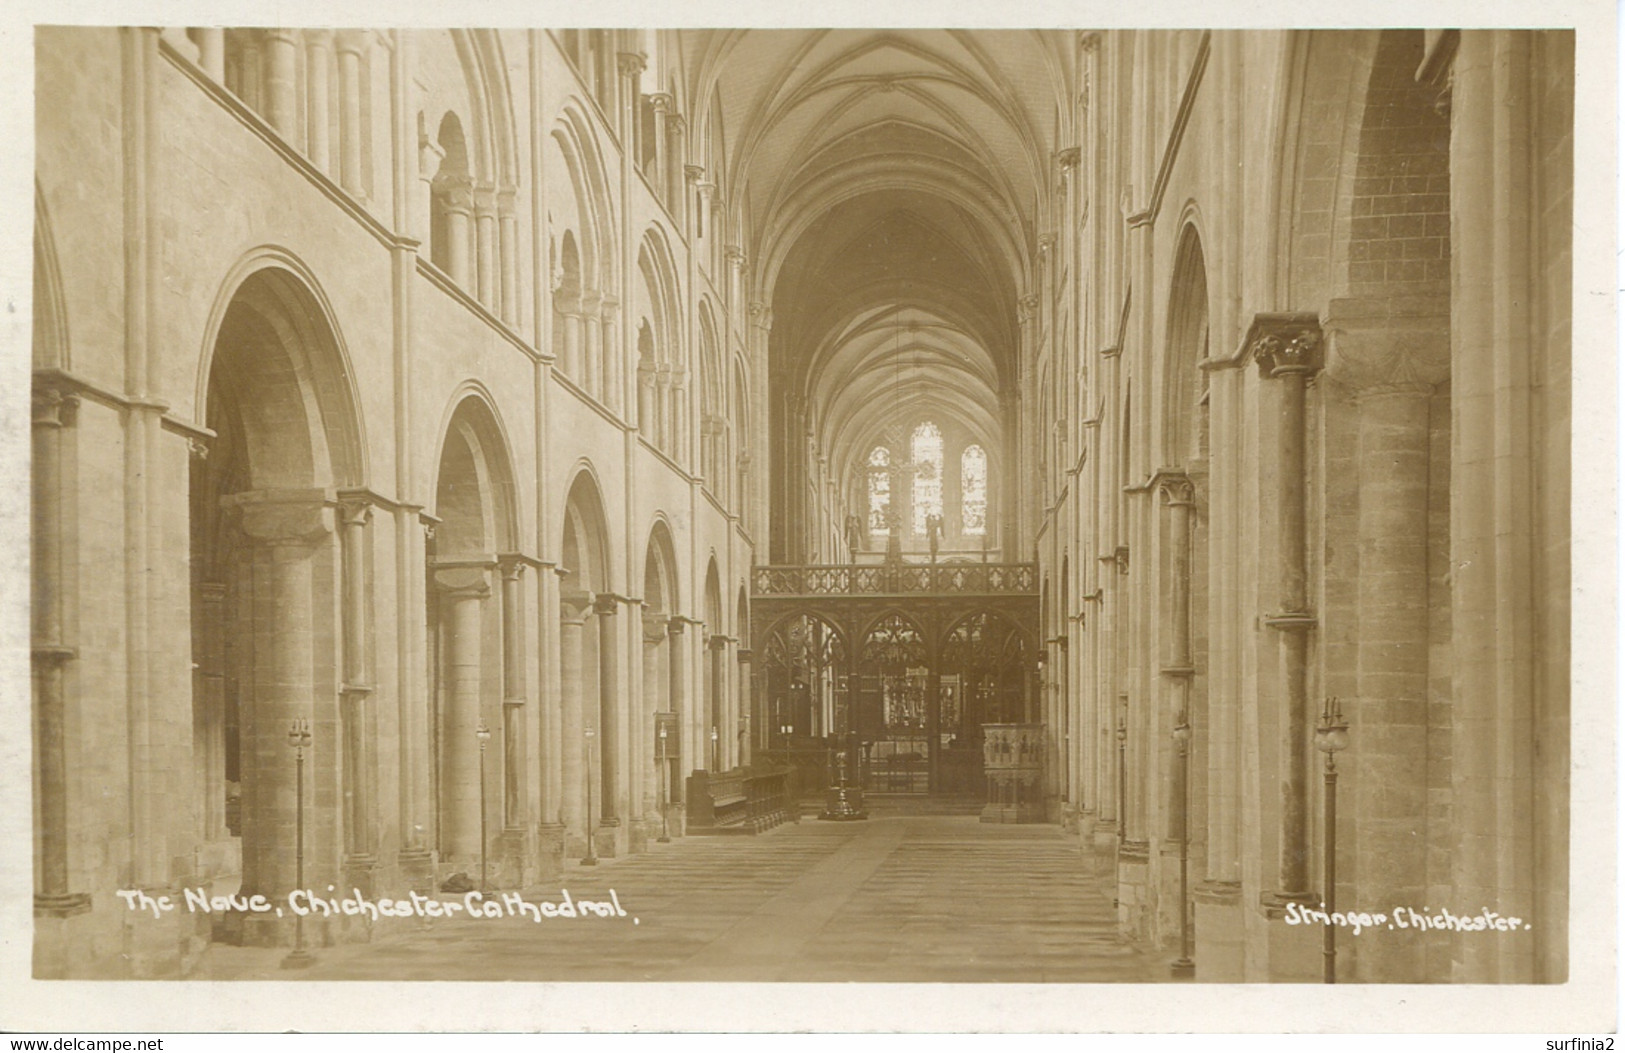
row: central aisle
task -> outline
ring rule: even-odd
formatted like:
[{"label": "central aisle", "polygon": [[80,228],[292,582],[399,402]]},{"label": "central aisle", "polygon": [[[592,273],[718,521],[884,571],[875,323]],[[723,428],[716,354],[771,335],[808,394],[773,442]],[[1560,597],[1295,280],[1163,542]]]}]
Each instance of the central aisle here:
[{"label": "central aisle", "polygon": [[[806,820],[754,837],[691,837],[591,868],[571,864],[561,884],[573,900],[608,900],[612,888],[627,917],[432,919],[369,944],[319,949],[315,966],[291,974],[277,969],[280,952],[214,946],[206,979],[576,981],[1147,982],[1166,978],[1147,956],[1117,939],[1111,901],[1090,860],[1055,825],[994,826],[963,815],[907,815],[843,824]],[[526,900],[560,902],[561,888],[527,890]]]}]

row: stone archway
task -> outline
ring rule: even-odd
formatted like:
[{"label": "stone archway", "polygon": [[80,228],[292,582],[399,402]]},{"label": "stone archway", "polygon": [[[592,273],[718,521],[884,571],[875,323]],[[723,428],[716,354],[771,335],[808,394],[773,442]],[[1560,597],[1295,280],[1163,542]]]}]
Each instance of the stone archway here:
[{"label": "stone archway", "polygon": [[[612,551],[600,491],[590,472],[582,471],[576,475],[565,504],[561,572],[559,658],[562,703],[561,738],[562,797],[566,855],[614,855],[626,802],[620,771],[622,738],[616,620],[621,600],[610,587],[608,553]],[[593,831],[593,853],[588,852],[589,829]]]},{"label": "stone archway", "polygon": [[[195,788],[201,803],[201,839],[217,868],[241,845],[241,893],[279,901],[302,879],[307,888],[340,881],[369,885],[375,860],[374,787],[363,589],[368,506],[355,490],[362,476],[359,431],[339,344],[315,291],[293,271],[273,264],[254,271],[233,292],[218,329],[205,384],[205,421],[215,435],[206,458],[193,458],[190,485],[193,650],[198,659],[194,698]],[[235,919],[220,930],[227,938],[268,945],[292,940],[291,919],[269,914]],[[296,726],[308,734],[301,781],[290,734]],[[302,782],[304,843],[295,838]]]},{"label": "stone archway", "polygon": [[430,598],[437,676],[431,693],[432,785],[436,809],[436,833],[443,874],[486,872],[483,878],[501,884],[522,882],[526,849],[524,787],[526,766],[524,662],[519,646],[524,563],[516,558],[517,520],[511,462],[494,413],[482,396],[468,395],[457,405],[443,440],[436,481],[435,514],[438,520],[430,556],[433,592]]},{"label": "stone archway", "polygon": [[681,769],[683,754],[681,729],[682,691],[681,620],[676,614],[680,602],[674,547],[668,526],[662,521],[656,523],[647,542],[644,569],[641,665],[643,681],[643,704],[632,732],[634,800],[638,818],[631,830],[633,850],[653,836],[669,836],[669,809],[682,798]]}]

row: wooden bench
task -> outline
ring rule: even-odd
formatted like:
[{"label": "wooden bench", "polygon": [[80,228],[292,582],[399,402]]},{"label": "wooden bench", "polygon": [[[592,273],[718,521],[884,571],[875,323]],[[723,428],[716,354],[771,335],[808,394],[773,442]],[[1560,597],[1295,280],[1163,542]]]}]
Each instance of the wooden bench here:
[{"label": "wooden bench", "polygon": [[697,834],[759,833],[798,816],[790,806],[789,785],[790,769],[774,768],[770,769],[738,769],[722,773],[695,772],[688,778],[688,832]]}]

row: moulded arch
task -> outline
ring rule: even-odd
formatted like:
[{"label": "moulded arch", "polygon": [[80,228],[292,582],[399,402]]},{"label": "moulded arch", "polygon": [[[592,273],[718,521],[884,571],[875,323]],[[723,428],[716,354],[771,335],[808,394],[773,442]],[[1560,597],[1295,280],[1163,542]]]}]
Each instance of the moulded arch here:
[{"label": "moulded arch", "polygon": [[1183,466],[1193,458],[1193,420],[1204,381],[1198,364],[1207,357],[1210,319],[1209,290],[1202,239],[1195,222],[1186,222],[1179,232],[1169,292],[1167,321],[1164,336],[1164,353],[1161,358],[1163,400],[1160,409],[1162,420],[1160,465]]},{"label": "moulded arch", "polygon": [[984,616],[991,622],[995,622],[1002,628],[1001,644],[1011,636],[1015,636],[1030,647],[1034,642],[1030,632],[1016,619],[998,609],[989,607],[965,612],[944,627],[942,640],[947,641],[963,626],[976,618]]},{"label": "moulded arch", "polygon": [[562,157],[575,198],[577,214],[582,226],[583,279],[592,288],[601,291],[615,288],[616,259],[615,238],[616,221],[613,199],[596,136],[579,100],[572,98],[566,102],[554,124],[551,138]]},{"label": "moulded arch", "polygon": [[918,636],[922,647],[927,646],[929,642],[924,626],[914,617],[901,607],[892,606],[885,609],[862,624],[861,631],[855,636],[860,642],[860,649],[882,623],[895,616],[908,624]]},{"label": "moulded arch", "polygon": [[664,515],[657,515],[648,535],[642,593],[646,608],[652,612],[669,616],[682,609],[680,581],[675,545],[670,527]]},{"label": "moulded arch", "polygon": [[638,267],[646,309],[654,330],[653,335],[657,358],[680,364],[684,358],[682,351],[683,342],[678,305],[682,302],[677,277],[677,270],[668,241],[662,228],[652,224],[645,232],[639,246]]},{"label": "moulded arch", "polygon": [[440,433],[442,437],[434,490],[436,495],[435,514],[441,522],[437,537],[441,557],[486,555],[517,551],[519,534],[518,492],[507,433],[488,390],[472,381],[462,385],[452,399]]},{"label": "moulded arch", "polygon": [[564,588],[571,591],[598,592],[613,592],[611,581],[613,543],[598,478],[590,462],[582,461],[572,469],[563,510],[561,561]]},{"label": "moulded arch", "polygon": [[[255,486],[364,486],[368,477],[367,448],[359,402],[351,380],[355,374],[329,300],[307,266],[293,252],[268,244],[249,251],[229,270],[206,324],[195,397],[196,416],[208,419],[210,387],[217,382],[251,388],[256,396],[241,406],[249,413],[241,420],[252,448],[255,433],[277,431],[283,463],[250,466],[250,483]],[[296,404],[308,427],[302,439],[262,415],[283,413]],[[222,354],[222,343],[256,348],[253,352]]]},{"label": "moulded arch", "polygon": [[831,634],[838,646],[850,653],[851,642],[846,632],[842,630],[840,621],[832,612],[816,607],[806,607],[781,615],[765,626],[763,631],[756,638],[761,641],[768,641],[799,619],[807,618],[819,623]]},{"label": "moulded arch", "polygon": [[704,609],[703,613],[708,632],[712,634],[725,634],[721,594],[720,575],[714,551],[709,558],[704,588]]},{"label": "moulded arch", "polygon": [[32,332],[34,368],[72,369],[66,301],[53,233],[42,189],[36,180],[34,197],[35,217],[33,248],[33,307]]},{"label": "moulded arch", "polygon": [[1325,245],[1336,246],[1347,240],[1348,212],[1338,204],[1352,198],[1353,166],[1339,163],[1332,180],[1303,177],[1309,155],[1320,152],[1340,159],[1353,157],[1358,151],[1368,86],[1379,38],[1378,31],[1354,30],[1332,34],[1292,30],[1282,52],[1278,86],[1278,111],[1271,193],[1274,250],[1263,259],[1278,304],[1317,303],[1327,299],[1333,278]]}]

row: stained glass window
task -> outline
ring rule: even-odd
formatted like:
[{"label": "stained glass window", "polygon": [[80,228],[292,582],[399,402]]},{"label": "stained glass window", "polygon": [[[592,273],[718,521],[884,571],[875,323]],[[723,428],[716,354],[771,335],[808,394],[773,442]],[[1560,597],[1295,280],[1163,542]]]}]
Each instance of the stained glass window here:
[{"label": "stained glass window", "polygon": [[984,450],[978,445],[971,445],[964,450],[961,461],[961,487],[962,501],[961,516],[964,534],[968,536],[980,536],[986,532],[987,498],[987,458]]},{"label": "stained glass window", "polygon": [[927,421],[920,424],[912,434],[911,459],[915,470],[913,488],[913,533],[924,537],[927,532],[927,518],[932,515],[940,516],[942,512],[943,443],[940,431],[934,423]]},{"label": "stained glass window", "polygon": [[868,459],[868,514],[869,530],[874,534],[885,534],[887,530],[887,518],[890,507],[890,476],[887,470],[890,464],[889,450],[885,447],[875,447]]}]

